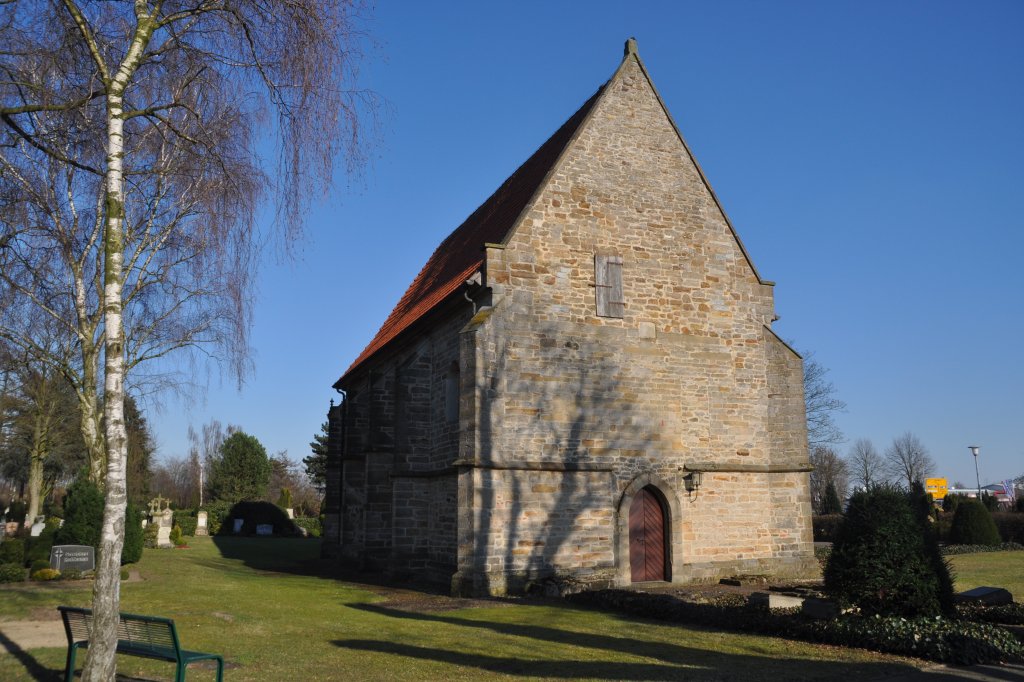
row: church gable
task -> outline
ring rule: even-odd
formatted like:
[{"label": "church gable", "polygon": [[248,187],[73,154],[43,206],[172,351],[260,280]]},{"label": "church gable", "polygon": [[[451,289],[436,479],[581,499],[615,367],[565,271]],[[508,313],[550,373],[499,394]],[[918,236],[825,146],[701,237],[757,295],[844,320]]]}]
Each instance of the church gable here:
[{"label": "church gable", "polygon": [[[533,201],[506,240],[504,251],[488,262],[488,283],[502,288],[535,290],[551,303],[552,313],[566,319],[625,318],[627,324],[642,321],[655,324],[661,332],[701,335],[751,336],[774,316],[770,283],[762,281],[649,79],[638,56],[630,51]],[[598,312],[606,283],[598,281],[611,257],[611,267],[621,269],[623,305]]]}]

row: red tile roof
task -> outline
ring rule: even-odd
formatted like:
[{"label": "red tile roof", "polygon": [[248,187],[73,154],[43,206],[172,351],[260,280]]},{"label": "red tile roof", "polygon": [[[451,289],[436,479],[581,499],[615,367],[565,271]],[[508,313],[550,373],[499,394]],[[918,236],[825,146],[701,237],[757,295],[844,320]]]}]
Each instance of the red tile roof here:
[{"label": "red tile roof", "polygon": [[339,384],[374,355],[461,287],[465,280],[482,267],[484,259],[484,243],[502,243],[536,193],[604,89],[604,85],[567,121],[475,211],[439,245],[374,337],[335,385]]}]

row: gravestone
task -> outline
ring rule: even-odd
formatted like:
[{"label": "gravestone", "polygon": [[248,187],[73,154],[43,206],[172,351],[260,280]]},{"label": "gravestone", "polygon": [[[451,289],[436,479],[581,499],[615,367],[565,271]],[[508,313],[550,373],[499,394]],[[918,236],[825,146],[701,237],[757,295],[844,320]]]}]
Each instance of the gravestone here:
[{"label": "gravestone", "polygon": [[244,524],[244,519],[240,518],[234,518],[233,521],[233,532],[236,534],[240,533]]},{"label": "gravestone", "polygon": [[45,528],[45,516],[37,516],[34,523],[31,527],[30,533],[31,537],[38,537],[42,533]]},{"label": "gravestone", "polygon": [[256,534],[260,536],[268,536],[273,535],[273,524],[258,524],[256,527]]},{"label": "gravestone", "polygon": [[84,545],[60,545],[52,547],[50,555],[50,567],[62,572],[69,570],[77,570],[83,572],[95,570],[95,551],[93,547]]},{"label": "gravestone", "polygon": [[154,522],[158,523],[157,544],[158,548],[173,548],[174,546],[170,539],[170,534],[173,523],[173,512],[168,508],[154,517]]},{"label": "gravestone", "polygon": [[970,602],[980,603],[989,606],[999,605],[1011,603],[1013,599],[1012,593],[1005,589],[996,587],[982,586],[955,595],[955,601],[959,603]]},{"label": "gravestone", "polygon": [[197,521],[195,533],[196,536],[208,536],[208,524],[207,526],[208,514],[206,511],[199,511],[197,515]]}]

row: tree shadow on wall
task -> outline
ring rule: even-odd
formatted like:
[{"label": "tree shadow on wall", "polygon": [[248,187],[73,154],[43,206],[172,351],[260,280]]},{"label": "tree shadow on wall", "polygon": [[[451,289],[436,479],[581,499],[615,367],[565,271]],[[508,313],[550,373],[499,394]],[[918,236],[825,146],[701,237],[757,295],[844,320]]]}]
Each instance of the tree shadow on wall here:
[{"label": "tree shadow on wall", "polygon": [[[477,516],[474,538],[474,571],[486,581],[487,559],[498,549],[489,534],[496,531],[505,536],[501,559],[507,576],[514,573],[526,582],[546,578],[583,563],[581,557],[568,561],[563,553],[575,542],[580,555],[588,553],[592,568],[613,572],[616,547],[616,509],[623,486],[636,475],[652,468],[649,458],[660,436],[651,412],[637,409],[643,403],[640,371],[621,360],[625,329],[610,333],[599,328],[563,330],[552,324],[539,328],[496,328],[493,333],[498,340],[497,358],[492,368],[486,368],[485,395],[480,404],[480,450],[477,454],[481,484],[476,490]],[[550,492],[551,499],[539,505],[528,505],[526,499]],[[539,464],[568,469],[541,473],[530,468]],[[490,428],[498,423],[500,437]],[[506,498],[498,498],[505,483]],[[526,584],[508,587],[523,590]]]}]

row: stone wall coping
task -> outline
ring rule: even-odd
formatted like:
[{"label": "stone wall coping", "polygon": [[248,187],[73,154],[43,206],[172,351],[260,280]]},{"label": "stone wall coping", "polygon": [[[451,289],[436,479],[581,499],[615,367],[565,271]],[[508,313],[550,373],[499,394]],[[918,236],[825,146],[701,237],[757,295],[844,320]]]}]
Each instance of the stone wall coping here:
[{"label": "stone wall coping", "polygon": [[615,470],[612,465],[588,462],[528,461],[482,462],[469,459],[457,459],[452,466],[459,467],[504,470],[566,471],[578,471],[611,472]]},{"label": "stone wall coping", "polygon": [[706,462],[687,463],[683,468],[684,471],[698,471],[706,473],[799,473],[813,471],[814,467],[809,463],[804,463],[792,465],[772,464],[725,464]]}]

